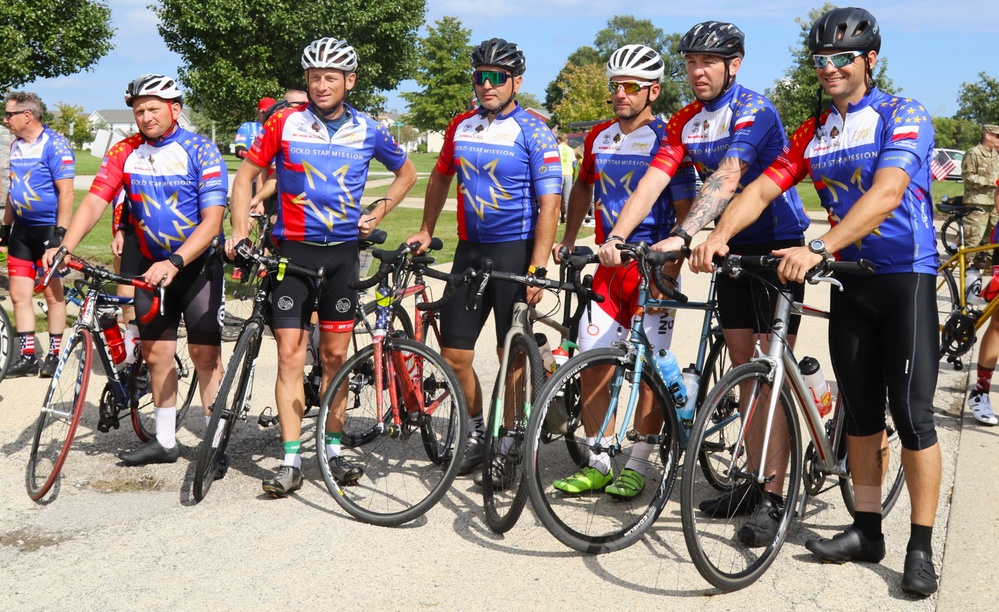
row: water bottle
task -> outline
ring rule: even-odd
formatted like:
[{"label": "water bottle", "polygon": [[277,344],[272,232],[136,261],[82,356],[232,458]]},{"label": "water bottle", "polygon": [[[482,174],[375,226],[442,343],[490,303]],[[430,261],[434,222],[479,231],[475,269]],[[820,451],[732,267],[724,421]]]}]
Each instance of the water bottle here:
[{"label": "water bottle", "polygon": [[656,369],[662,379],[666,384],[667,388],[673,399],[676,408],[684,407],[687,401],[687,393],[682,374],[674,355],[670,350],[662,349],[657,354],[653,352]]},{"label": "water bottle", "polygon": [[535,333],[535,340],[538,346],[542,359],[544,369],[546,373],[546,378],[554,372],[556,365],[554,355],[547,338],[543,333]]},{"label": "water bottle", "polygon": [[[566,404],[565,387],[561,387],[558,391],[554,401],[550,404],[545,417],[545,431],[558,435],[563,435],[567,433],[569,416]],[[579,348],[567,340],[552,351],[555,370],[567,362],[569,358],[569,348]]]},{"label": "water bottle", "polygon": [[987,303],[981,296],[982,292],[982,287],[981,272],[975,267],[970,267],[967,271],[965,280],[966,288],[966,302],[969,304],[975,304],[979,305]]},{"label": "water bottle", "polygon": [[682,370],[682,377],[686,390],[688,400],[684,405],[680,414],[681,421],[692,421],[699,390],[700,373],[696,369],[695,365],[691,364],[690,366]]},{"label": "water bottle", "polygon": [[135,321],[128,321],[124,337],[124,343],[125,355],[124,362],[127,366],[136,362],[140,349],[139,331]]},{"label": "water bottle", "polygon": [[566,347],[567,341],[566,342],[552,350],[552,352],[554,363],[554,369],[557,369],[567,362],[569,358],[569,353]]},{"label": "water bottle", "polygon": [[123,364],[126,357],[126,353],[122,331],[118,324],[117,320],[113,315],[105,314],[100,317],[99,321],[105,341],[113,362],[116,366]]},{"label": "water bottle", "polygon": [[804,357],[799,364],[799,369],[804,378],[804,381],[810,392],[814,403],[819,412],[820,416],[824,417],[829,414],[832,408],[831,392],[830,387],[823,374],[820,366],[817,360],[811,357]]}]

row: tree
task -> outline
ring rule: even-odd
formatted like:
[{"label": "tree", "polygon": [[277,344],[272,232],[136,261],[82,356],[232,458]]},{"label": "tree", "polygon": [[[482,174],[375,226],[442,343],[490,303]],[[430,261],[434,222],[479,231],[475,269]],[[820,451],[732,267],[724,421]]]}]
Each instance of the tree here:
[{"label": "tree", "polygon": [[536,96],[528,92],[522,90],[516,94],[516,98],[520,105],[524,108],[545,109],[545,107]]},{"label": "tree", "polygon": [[186,103],[219,124],[220,129],[230,129],[254,117],[257,99],[264,96],[280,97],[287,88],[304,88],[303,70],[300,61],[303,49],[314,40],[326,36],[334,36],[350,43],[359,55],[357,85],[346,97],[353,106],[374,114],[385,104],[385,98],[376,92],[394,89],[400,80],[411,75],[418,29],[422,24],[426,0],[383,0],[374,3],[361,0],[318,0],[307,5],[291,0],[207,0],[193,5],[189,0],[160,0],[154,9],[160,20],[159,30],[169,49],[179,54],[185,62],[178,74],[187,91]]},{"label": "tree", "polygon": [[[765,94],[774,104],[781,118],[786,132],[791,133],[816,112],[820,87],[812,57],[807,45],[808,34],[813,23],[820,17],[836,7],[828,2],[821,7],[813,9],[803,18],[798,16],[795,20],[801,29],[799,46],[789,46],[789,52],[794,62],[784,73],[783,77],[776,81],[773,88],[766,89]],[[887,74],[888,59],[879,55],[873,77],[879,89],[886,93],[899,93],[902,88],[897,88]],[[828,95],[823,94],[822,110],[826,109],[831,101]]]},{"label": "tree", "polygon": [[466,109],[473,94],[470,58],[472,48],[469,42],[471,32],[461,26],[461,21],[454,17],[445,16],[432,26],[428,26],[428,35],[418,43],[416,55],[416,73],[414,78],[422,90],[417,92],[405,92],[400,95],[410,104],[406,123],[424,131],[444,131],[449,121],[455,116]]},{"label": "tree", "polygon": [[49,122],[49,126],[54,130],[70,140],[75,148],[81,148],[83,144],[91,140],[92,136],[83,107],[60,102],[55,105],[59,113]]},{"label": "tree", "polygon": [[575,122],[597,120],[606,116],[608,95],[604,67],[599,64],[589,64],[581,66],[570,65],[563,69],[564,79],[559,81],[558,85],[563,93],[563,98],[552,110],[558,117],[559,125],[567,125]]},{"label": "tree", "polygon": [[0,66],[0,91],[6,91],[37,79],[68,75],[92,68],[96,62],[113,48],[111,41],[115,29],[110,26],[111,11],[105,3],[98,0],[34,0],[30,2],[0,2],[0,57],[4,58]]},{"label": "tree", "polygon": [[[560,71],[553,81],[551,81],[546,89],[545,106],[548,110],[554,113],[554,109],[562,100],[564,96],[564,92],[560,85],[566,79],[566,72],[570,66],[582,66],[601,63],[599,51],[591,46],[584,46],[577,49],[568,57],[565,65]],[[554,115],[553,119],[556,123],[560,123]]]},{"label": "tree", "polygon": [[959,109],[954,118],[967,119],[979,125],[999,123],[999,81],[983,71],[979,75],[979,81],[975,83],[962,83],[958,97]]},{"label": "tree", "polygon": [[933,117],[932,121],[934,127],[937,147],[956,149],[965,151],[980,142],[982,134],[980,125],[974,121],[965,119]]}]

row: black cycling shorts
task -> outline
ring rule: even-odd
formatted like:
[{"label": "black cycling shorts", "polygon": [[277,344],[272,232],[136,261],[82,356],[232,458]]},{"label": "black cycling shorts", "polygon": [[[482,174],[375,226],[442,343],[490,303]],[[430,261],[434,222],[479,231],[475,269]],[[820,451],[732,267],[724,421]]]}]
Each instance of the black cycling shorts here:
[{"label": "black cycling shorts", "polygon": [[[357,306],[358,292],[347,287],[347,282],[358,279],[358,245],[356,241],[327,246],[308,244],[296,241],[283,241],[278,244],[279,254],[297,265],[312,270],[324,269],[326,277],[322,287],[317,311],[321,331],[348,332],[352,330]],[[309,327],[314,305],[314,280],[287,272],[282,280],[276,282],[271,297],[272,328],[305,329]]]},{"label": "black cycling shorts", "polygon": [[[775,270],[757,270],[752,274],[744,273],[737,280],[723,274],[718,276],[716,285],[720,321],[723,329],[752,329],[756,333],[765,333],[769,331],[775,305],[774,299],[779,298],[779,280]],[[775,250],[803,245],[803,240],[798,239],[759,244],[730,245],[730,254],[745,255],[766,255]],[[788,335],[796,334],[800,324],[800,315],[793,315],[788,328]],[[791,290],[796,301],[804,300],[804,284],[795,284]]]},{"label": "black cycling shorts", "polygon": [[[455,297],[442,307],[440,312],[441,334],[441,346],[455,349],[474,350],[476,342],[489,315],[493,311],[498,348],[502,347],[504,339],[511,326],[515,301],[526,299],[526,288],[518,283],[496,280],[491,280],[486,288],[479,309],[466,310],[466,298],[469,291],[476,291],[477,287],[463,286],[458,289]],[[493,270],[519,274],[525,274],[533,248],[533,239],[498,243],[478,243],[460,240],[455,251],[452,273],[460,273],[470,266],[479,268],[481,259],[486,258],[493,260]]]},{"label": "black cycling shorts", "polygon": [[886,398],[903,447],[912,451],[932,447],[937,441],[932,409],[939,367],[939,336],[935,297],[935,277],[927,274],[905,273],[867,276],[844,274],[837,275],[845,291],[831,291],[830,304],[829,348],[837,380],[843,392],[848,415],[847,432],[854,436],[869,436],[884,431]]},{"label": "black cycling shorts", "polygon": [[36,272],[39,268],[38,264],[48,247],[47,243],[55,234],[56,225],[26,226],[15,221],[11,230],[7,246],[8,266],[8,276],[24,276],[34,278]]},{"label": "black cycling shorts", "polygon": [[[224,285],[222,263],[215,257],[206,267],[204,258],[200,258],[187,264],[174,278],[165,291],[162,315],[158,314],[147,324],[137,321],[142,341],[168,340],[174,342],[177,338],[177,330],[182,315],[187,329],[188,344],[215,346],[221,346],[221,328],[224,312]],[[152,302],[152,293],[136,288],[134,302],[137,320],[142,318],[150,309]],[[136,276],[144,273],[154,262],[144,257],[139,257]],[[122,268],[134,266],[135,259],[123,257]]]}]

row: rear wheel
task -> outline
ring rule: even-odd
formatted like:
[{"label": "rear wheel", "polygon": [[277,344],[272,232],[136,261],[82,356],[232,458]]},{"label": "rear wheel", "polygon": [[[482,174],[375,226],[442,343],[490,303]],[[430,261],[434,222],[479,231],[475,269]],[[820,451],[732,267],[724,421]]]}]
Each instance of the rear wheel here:
[{"label": "rear wheel", "polygon": [[[727,474],[727,467],[720,462],[726,451],[734,442],[740,431],[741,423],[739,419],[729,419],[733,414],[738,415],[738,402],[735,394],[729,393],[713,405],[714,412],[709,418],[718,426],[710,429],[709,439],[703,444],[697,457],[705,477],[720,491],[729,490],[730,480]],[[698,402],[695,415],[699,413],[706,396],[718,383],[725,374],[732,369],[732,363],[724,337],[718,329],[705,365],[705,370],[702,374],[698,391]]]},{"label": "rear wheel", "polygon": [[[902,445],[890,413],[887,411],[885,436],[888,449],[884,480],[882,486],[882,501],[881,508],[882,516],[887,516],[900,496],[904,487],[904,471],[901,460]],[[848,476],[842,476],[839,480],[842,495],[846,506],[852,517],[855,513],[855,500],[852,479]],[[844,432],[841,442],[838,457],[842,458],[846,456],[846,445],[847,437]]]},{"label": "rear wheel", "polygon": [[952,216],[945,221],[941,227],[939,234],[940,244],[947,256],[954,255],[964,241],[963,232],[963,217]]},{"label": "rear wheel", "polygon": [[959,357],[972,349],[976,341],[975,318],[968,309],[962,311],[958,282],[954,277],[952,268],[943,268],[936,277],[936,298],[940,335],[940,356]]},{"label": "rear wheel", "polygon": [[79,328],[61,352],[58,366],[49,386],[41,412],[37,420],[26,472],[26,488],[30,498],[37,502],[48,493],[58,481],[60,472],[68,455],[85,405],[93,355],[93,343],[90,330]]},{"label": "rear wheel", "polygon": [[[464,395],[454,373],[441,356],[424,345],[408,339],[388,337],[384,343],[383,364],[380,380],[375,365],[375,345],[366,346],[348,360],[333,379],[323,399],[316,430],[317,453],[324,480],[335,500],[351,515],[364,522],[385,526],[400,525],[421,516],[441,499],[455,478],[459,462],[453,458],[462,456],[467,436],[467,415]],[[364,470],[357,482],[339,482],[332,476],[326,444],[326,432],[335,433],[334,406],[342,407],[342,453],[349,462]],[[393,405],[398,409],[399,424],[394,421]]]},{"label": "rear wheel", "polygon": [[520,334],[514,337],[505,359],[507,372],[505,380],[497,380],[493,390],[485,436],[485,452],[481,475],[486,522],[494,532],[503,533],[510,530],[520,517],[527,499],[527,490],[523,483],[523,459],[525,455],[527,423],[532,404],[544,381],[542,360],[534,338]]}]

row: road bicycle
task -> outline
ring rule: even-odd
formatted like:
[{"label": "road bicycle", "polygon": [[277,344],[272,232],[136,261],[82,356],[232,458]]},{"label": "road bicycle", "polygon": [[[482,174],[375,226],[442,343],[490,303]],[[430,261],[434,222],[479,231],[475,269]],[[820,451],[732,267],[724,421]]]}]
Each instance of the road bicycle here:
[{"label": "road bicycle", "polygon": [[[13,344],[15,333],[12,323],[3,305],[0,303],[0,383],[4,378],[8,368],[12,362],[14,353]],[[5,296],[0,296],[0,302],[6,300]]]},{"label": "road bicycle", "polygon": [[[634,258],[642,279],[638,289],[637,305],[627,337],[608,348],[583,351],[559,368],[541,390],[528,423],[526,477],[531,502],[541,522],[561,542],[578,551],[595,554],[620,550],[637,541],[659,517],[669,498],[681,453],[686,445],[690,417],[682,414],[667,383],[657,373],[643,323],[646,308],[704,310],[697,357],[694,366],[701,379],[698,392],[687,400],[695,410],[705,390],[731,366],[723,336],[716,322],[715,277],[711,279],[707,301],[694,303],[663,282],[661,267],[677,253],[656,253],[645,243],[623,244],[618,247]],[[643,459],[645,484],[640,493],[630,499],[611,498],[602,488],[574,495],[566,494],[554,484],[588,465],[589,453],[605,453],[611,461],[611,474],[618,475],[635,452],[644,452],[648,459]],[[695,456],[705,472],[724,487],[727,480],[709,452],[703,450]],[[551,414],[559,412],[561,397],[572,397],[574,415],[563,427],[553,428]],[[604,432],[591,444],[586,444],[583,420],[588,418],[593,431]],[[724,419],[735,407],[717,406],[715,418]],[[665,297],[654,299],[649,288],[653,283]],[[717,444],[722,447],[727,441],[719,436]]]},{"label": "road bicycle", "polygon": [[[381,526],[399,525],[420,517],[441,499],[456,477],[459,462],[453,458],[463,456],[467,438],[467,411],[464,394],[452,369],[437,352],[426,345],[391,331],[389,324],[393,304],[398,304],[399,294],[393,290],[389,275],[402,258],[411,258],[417,245],[403,245],[393,252],[372,249],[372,255],[381,262],[378,272],[370,278],[350,285],[356,289],[376,287],[376,326],[372,333],[372,343],[349,358],[334,377],[324,395],[316,428],[317,455],[323,479],[332,496],[343,509],[359,520]],[[328,431],[335,432],[338,419],[342,419],[342,452],[352,464],[365,470],[357,481],[341,482],[333,476],[325,440]],[[433,258],[423,256],[408,265],[422,268],[420,273],[429,276],[436,273],[428,267]],[[419,309],[435,309],[438,303],[426,302],[418,304]]]},{"label": "road bicycle", "polygon": [[[724,591],[734,591],[752,584],[767,570],[782,546],[796,508],[800,517],[808,496],[820,493],[828,476],[836,477],[849,512],[855,508],[846,452],[846,415],[841,392],[831,419],[824,422],[798,367],[798,363],[787,344],[785,323],[794,314],[828,317],[828,313],[794,302],[791,283],[782,283],[773,314],[768,351],[729,371],[709,392],[691,430],[688,453],[711,453],[728,479],[724,491],[730,493],[738,506],[750,505],[745,496],[757,494],[764,485],[775,482],[780,489],[780,500],[771,499],[771,516],[778,524],[775,537],[761,546],[744,544],[740,532],[748,519],[747,515],[712,517],[698,511],[701,504],[720,497],[717,481],[706,478],[692,463],[684,465],[681,480],[681,515],[686,546],[696,567],[707,582]],[[900,494],[905,480],[901,465],[901,445],[889,415],[885,435],[888,450],[885,463],[886,487],[882,487],[882,514],[888,514]],[[781,259],[769,256],[729,256],[716,263],[721,272],[735,276],[764,268],[775,268]],[[836,272],[874,272],[869,263],[825,261],[810,274],[809,281],[842,287],[832,275]],[[800,414],[811,441],[803,455]],[[787,437],[773,434],[773,425],[786,421]],[[721,431],[728,431],[724,445],[716,444]],[[723,406],[729,416],[718,419],[718,406]],[[798,503],[803,482],[805,494]]]},{"label": "road bicycle", "polygon": [[[26,488],[30,498],[38,502],[57,486],[61,472],[80,424],[92,372],[99,367],[109,378],[102,396],[99,408],[98,431],[105,432],[118,427],[124,410],[130,411],[133,426],[141,439],[147,440],[156,434],[154,427],[142,414],[148,403],[145,399],[149,394],[149,374],[139,358],[123,371],[116,368],[107,337],[99,322],[101,315],[113,313],[117,307],[130,299],[117,296],[103,288],[106,283],[123,284],[153,292],[152,307],[141,319],[146,323],[157,315],[162,302],[162,287],[150,285],[142,280],[123,277],[98,266],[93,266],[77,258],[66,261],[67,250],[61,248],[44,282],[47,284],[56,269],[64,266],[82,273],[84,278],[74,282],[77,289],[83,297],[79,316],[68,339],[61,350],[56,370],[50,383],[36,425],[26,471]],[[191,369],[176,358],[178,371],[178,407],[178,425],[189,406],[197,386]]]},{"label": "road bicycle", "polygon": [[983,298],[976,303],[969,300],[969,295],[974,295],[989,281],[983,277],[978,288],[967,287],[968,271],[975,268],[974,261],[976,253],[984,255],[998,248],[999,244],[990,244],[968,248],[965,243],[965,219],[971,213],[982,210],[979,206],[963,206],[963,198],[958,197],[951,200],[945,200],[937,204],[937,209],[948,216],[940,230],[940,242],[944,251],[941,255],[942,262],[937,272],[937,305],[940,330],[940,357],[945,358],[959,371],[964,367],[962,357],[973,349],[977,341],[977,331],[989,320],[999,307],[999,299],[986,303]]}]

